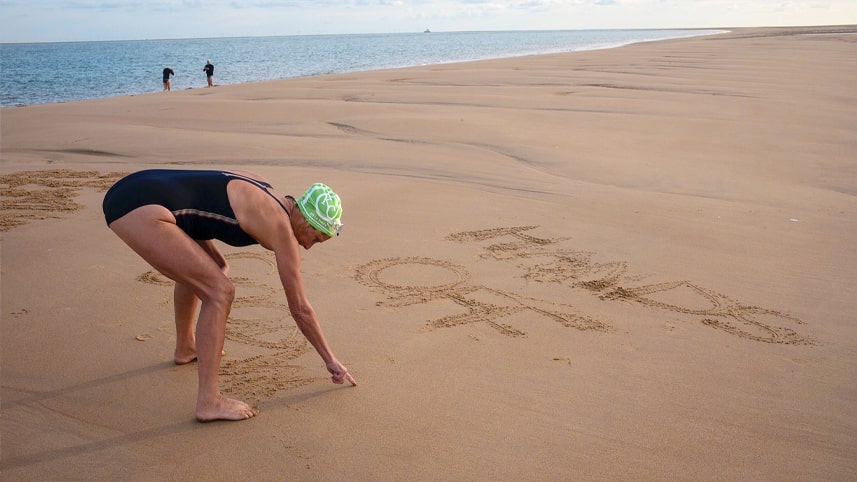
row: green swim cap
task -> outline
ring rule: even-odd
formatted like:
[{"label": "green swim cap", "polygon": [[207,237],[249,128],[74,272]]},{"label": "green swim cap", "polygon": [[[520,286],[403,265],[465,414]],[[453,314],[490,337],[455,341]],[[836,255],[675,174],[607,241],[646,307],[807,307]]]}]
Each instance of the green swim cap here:
[{"label": "green swim cap", "polygon": [[328,186],[322,183],[315,183],[297,200],[297,204],[300,210],[306,219],[314,228],[327,235],[332,237],[339,234],[339,231],[342,225],[340,221],[342,210],[340,197]]}]

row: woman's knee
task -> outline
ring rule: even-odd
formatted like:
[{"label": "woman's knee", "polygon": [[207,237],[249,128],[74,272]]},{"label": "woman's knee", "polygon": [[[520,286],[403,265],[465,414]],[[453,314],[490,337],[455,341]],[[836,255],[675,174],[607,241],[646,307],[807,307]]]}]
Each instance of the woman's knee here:
[{"label": "woman's knee", "polygon": [[211,286],[210,291],[202,300],[221,304],[227,307],[230,307],[235,297],[235,288],[233,283],[226,276],[222,276]]}]

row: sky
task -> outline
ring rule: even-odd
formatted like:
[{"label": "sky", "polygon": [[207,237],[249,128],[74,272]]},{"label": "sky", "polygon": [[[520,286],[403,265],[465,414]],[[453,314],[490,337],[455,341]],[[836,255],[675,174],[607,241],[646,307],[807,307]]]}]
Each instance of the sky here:
[{"label": "sky", "polygon": [[196,38],[364,33],[421,32],[427,28],[433,31],[539,30],[638,28],[675,28],[821,25],[857,24],[857,0],[245,0],[0,0],[0,43]]}]

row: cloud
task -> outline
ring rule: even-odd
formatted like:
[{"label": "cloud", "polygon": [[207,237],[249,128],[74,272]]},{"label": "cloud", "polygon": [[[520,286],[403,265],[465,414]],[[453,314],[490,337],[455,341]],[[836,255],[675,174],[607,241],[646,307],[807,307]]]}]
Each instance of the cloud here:
[{"label": "cloud", "polygon": [[469,30],[502,30],[693,27],[857,23],[857,0],[245,0],[0,0],[0,42],[15,42],[157,38],[185,38],[219,36],[242,36],[421,31],[428,26],[434,31]]}]

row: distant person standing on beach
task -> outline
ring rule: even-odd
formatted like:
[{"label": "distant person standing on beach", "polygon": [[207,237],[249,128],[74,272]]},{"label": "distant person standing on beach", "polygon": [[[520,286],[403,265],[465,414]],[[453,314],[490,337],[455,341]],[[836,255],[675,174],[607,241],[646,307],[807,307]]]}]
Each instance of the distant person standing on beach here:
[{"label": "distant person standing on beach", "polygon": [[172,68],[169,66],[163,69],[163,91],[171,91],[171,81],[170,76],[175,75],[175,74]]},{"label": "distant person standing on beach", "polygon": [[208,88],[213,86],[214,65],[212,64],[210,58],[203,69],[205,73],[207,78],[207,84]]}]

